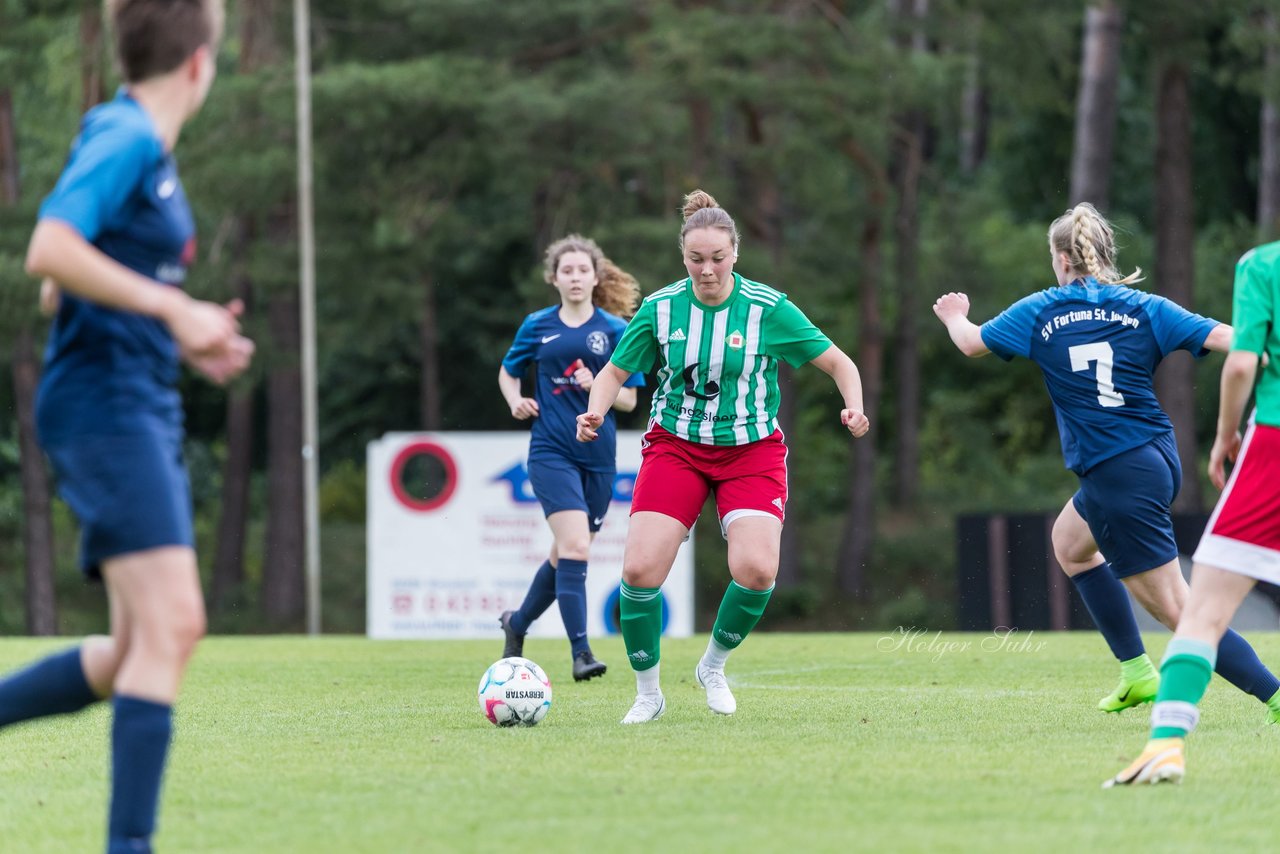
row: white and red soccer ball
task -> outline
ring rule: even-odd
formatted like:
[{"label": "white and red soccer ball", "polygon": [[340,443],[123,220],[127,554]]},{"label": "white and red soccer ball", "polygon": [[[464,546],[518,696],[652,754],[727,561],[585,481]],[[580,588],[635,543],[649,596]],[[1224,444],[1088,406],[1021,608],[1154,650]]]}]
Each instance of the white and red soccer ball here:
[{"label": "white and red soccer ball", "polygon": [[501,727],[535,725],[544,718],[551,705],[552,691],[550,681],[541,667],[531,660],[519,657],[508,657],[495,662],[486,670],[479,683],[478,694],[480,709],[490,722]]}]

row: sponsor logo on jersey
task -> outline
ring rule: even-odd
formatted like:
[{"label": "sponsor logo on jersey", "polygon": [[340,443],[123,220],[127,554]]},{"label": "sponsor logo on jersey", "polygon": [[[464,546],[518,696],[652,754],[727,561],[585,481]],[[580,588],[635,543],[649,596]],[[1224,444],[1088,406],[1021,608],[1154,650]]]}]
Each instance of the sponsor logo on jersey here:
[{"label": "sponsor logo on jersey", "polygon": [[598,355],[602,355],[606,352],[608,345],[608,337],[604,332],[596,330],[592,332],[587,336],[586,343],[589,349],[594,353]]},{"label": "sponsor logo on jersey", "polygon": [[699,391],[696,374],[699,366],[695,363],[686,367],[683,373],[683,378],[689,395],[698,399],[706,401],[712,400],[720,394],[720,388],[718,382],[709,379],[702,387],[703,391]]},{"label": "sponsor logo on jersey", "polygon": [[562,335],[558,333],[553,335],[547,336],[542,336],[541,343],[545,344],[558,338]]},{"label": "sponsor logo on jersey", "polygon": [[668,340],[672,342],[685,341],[686,337],[684,330],[678,329],[669,335]]},{"label": "sponsor logo on jersey", "polygon": [[745,340],[743,334],[738,330],[734,330],[726,339],[726,343],[729,348],[736,350],[740,349],[744,346]]}]

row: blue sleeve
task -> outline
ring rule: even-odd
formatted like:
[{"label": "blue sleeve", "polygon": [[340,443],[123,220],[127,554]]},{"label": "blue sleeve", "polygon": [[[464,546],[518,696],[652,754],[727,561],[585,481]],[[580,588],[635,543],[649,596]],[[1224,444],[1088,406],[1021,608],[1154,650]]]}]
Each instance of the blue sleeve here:
[{"label": "blue sleeve", "polygon": [[537,322],[537,314],[531,314],[526,317],[517,331],[516,335],[502,363],[503,368],[509,375],[522,378],[529,363],[535,359],[537,347],[539,343],[536,330]]},{"label": "blue sleeve", "polygon": [[1036,319],[1044,303],[1044,297],[1040,292],[1024,298],[982,325],[980,329],[982,339],[987,348],[1001,359],[1008,361],[1016,356],[1029,357],[1031,339],[1036,323]]},{"label": "blue sleeve", "polygon": [[1145,308],[1152,325],[1152,332],[1160,348],[1163,356],[1180,349],[1188,350],[1196,358],[1204,357],[1209,351],[1203,347],[1206,337],[1220,322],[1192,312],[1161,296],[1148,294]]},{"label": "blue sleeve", "polygon": [[[627,326],[627,322],[621,318],[610,315],[610,325],[614,340],[615,345],[621,338]],[[622,387],[643,387],[645,384],[645,375],[641,372],[636,372],[631,374],[623,384]]]},{"label": "blue sleeve", "polygon": [[136,127],[125,125],[116,125],[84,137],[77,143],[55,187],[40,206],[39,219],[58,219],[71,225],[91,244],[104,232],[119,226],[127,215],[129,202],[134,197],[146,175],[154,168],[158,156],[156,139]]}]

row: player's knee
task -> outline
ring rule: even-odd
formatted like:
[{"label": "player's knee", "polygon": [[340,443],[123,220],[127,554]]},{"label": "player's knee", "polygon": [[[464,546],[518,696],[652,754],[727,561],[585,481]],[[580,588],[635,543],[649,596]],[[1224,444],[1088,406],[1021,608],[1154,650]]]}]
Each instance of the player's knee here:
[{"label": "player's knee", "polygon": [[207,618],[203,604],[197,597],[187,601],[173,603],[164,619],[153,625],[147,635],[153,649],[165,657],[184,663],[194,651],[196,645],[207,633]]},{"label": "player's knee", "polygon": [[622,581],[631,587],[644,588],[657,587],[661,585],[661,573],[657,567],[645,562],[624,560],[622,575]]},{"label": "player's knee", "polygon": [[772,587],[775,581],[778,568],[776,562],[772,563],[766,560],[745,560],[731,567],[731,575],[738,584],[751,590],[763,591]]},{"label": "player's knee", "polygon": [[110,696],[116,675],[128,648],[127,643],[118,643],[114,637],[96,635],[85,638],[82,647],[82,663],[86,680],[98,696],[104,697]]},{"label": "player's knee", "polygon": [[585,561],[589,559],[590,536],[580,538],[574,537],[557,540],[556,547],[558,558],[573,560]]}]

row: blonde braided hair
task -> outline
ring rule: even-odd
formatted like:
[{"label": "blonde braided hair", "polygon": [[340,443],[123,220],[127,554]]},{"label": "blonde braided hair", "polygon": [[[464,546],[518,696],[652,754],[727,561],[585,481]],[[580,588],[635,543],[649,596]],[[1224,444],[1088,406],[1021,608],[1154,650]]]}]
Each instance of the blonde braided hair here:
[{"label": "blonde braided hair", "polygon": [[1073,271],[1083,271],[1102,284],[1132,284],[1142,280],[1142,269],[1137,267],[1133,273],[1122,277],[1115,267],[1116,247],[1113,227],[1090,203],[1085,202],[1077,205],[1054,220],[1049,229],[1048,236],[1050,246],[1055,255],[1060,253],[1068,256]]}]

